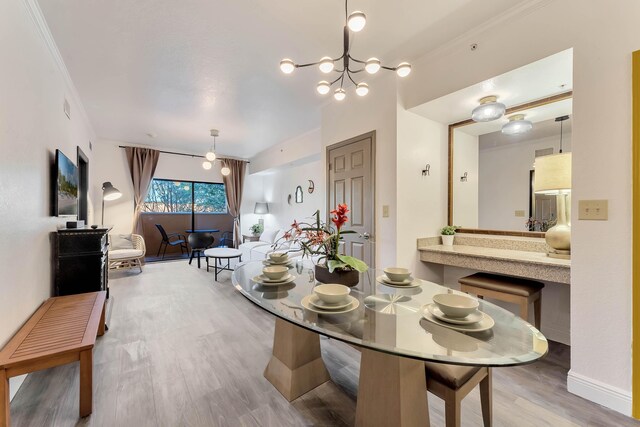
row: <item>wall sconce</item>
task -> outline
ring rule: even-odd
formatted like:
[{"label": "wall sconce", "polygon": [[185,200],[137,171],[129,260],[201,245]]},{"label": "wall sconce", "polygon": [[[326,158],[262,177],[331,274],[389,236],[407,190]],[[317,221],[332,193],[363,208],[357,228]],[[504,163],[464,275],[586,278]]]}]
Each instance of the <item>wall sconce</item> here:
[{"label": "wall sconce", "polygon": [[430,174],[430,164],[426,164],[425,168],[422,171],[422,176],[429,176]]},{"label": "wall sconce", "polygon": [[461,175],[460,181],[463,182],[467,182],[468,180],[468,173],[466,172],[465,171],[462,177]]}]

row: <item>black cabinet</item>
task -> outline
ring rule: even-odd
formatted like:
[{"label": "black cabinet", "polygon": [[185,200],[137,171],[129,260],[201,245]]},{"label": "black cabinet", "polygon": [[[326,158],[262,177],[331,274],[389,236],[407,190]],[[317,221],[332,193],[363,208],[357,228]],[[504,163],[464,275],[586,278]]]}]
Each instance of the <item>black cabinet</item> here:
[{"label": "black cabinet", "polygon": [[104,228],[92,229],[88,227],[76,229],[59,229],[55,234],[54,252],[55,274],[55,295],[60,296],[106,290],[108,295],[108,233],[111,228]]}]

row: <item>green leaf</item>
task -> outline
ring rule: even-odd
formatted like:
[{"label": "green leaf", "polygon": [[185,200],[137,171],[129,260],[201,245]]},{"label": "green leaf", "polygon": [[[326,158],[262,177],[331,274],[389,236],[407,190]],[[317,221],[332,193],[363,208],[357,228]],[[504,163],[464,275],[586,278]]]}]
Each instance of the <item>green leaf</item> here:
[{"label": "green leaf", "polygon": [[355,234],[356,232],[352,230],[341,230],[340,234]]},{"label": "green leaf", "polygon": [[335,269],[339,268],[343,268],[347,266],[348,265],[343,262],[342,262],[335,260],[330,260],[327,262],[327,266],[328,268],[330,273],[333,273]]},{"label": "green leaf", "polygon": [[342,255],[337,255],[338,259],[352,268],[362,273],[367,272],[368,268],[367,264],[361,260],[358,259],[350,256]]}]

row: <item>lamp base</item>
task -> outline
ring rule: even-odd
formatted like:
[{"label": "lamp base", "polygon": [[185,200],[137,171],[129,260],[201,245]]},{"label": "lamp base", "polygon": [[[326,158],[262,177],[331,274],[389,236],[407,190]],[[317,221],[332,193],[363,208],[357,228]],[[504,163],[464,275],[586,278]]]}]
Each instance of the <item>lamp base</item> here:
[{"label": "lamp base", "polygon": [[551,258],[562,259],[567,259],[567,260],[571,259],[571,251],[569,250],[555,250],[547,252],[547,256]]}]

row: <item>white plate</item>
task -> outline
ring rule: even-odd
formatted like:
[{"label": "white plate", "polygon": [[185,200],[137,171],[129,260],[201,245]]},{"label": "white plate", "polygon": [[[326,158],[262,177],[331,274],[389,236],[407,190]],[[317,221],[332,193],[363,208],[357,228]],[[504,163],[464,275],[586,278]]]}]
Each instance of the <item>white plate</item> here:
[{"label": "white plate", "polygon": [[414,288],[420,286],[419,282],[416,281],[412,278],[407,280],[403,282],[394,282],[389,280],[385,275],[377,276],[377,281],[387,286],[399,288]]},{"label": "white plate", "polygon": [[277,286],[287,284],[293,282],[296,278],[296,276],[289,274],[290,275],[286,276],[286,280],[278,281],[274,281],[270,279],[266,278],[266,276],[262,275],[255,276],[252,280],[257,283],[264,286]]},{"label": "white plate", "polygon": [[478,310],[474,312],[463,318],[452,318],[447,316],[439,309],[435,303],[427,304],[427,308],[430,313],[437,318],[448,323],[463,325],[467,325],[480,322],[484,318],[484,313]]},{"label": "white plate", "polygon": [[278,266],[282,265],[284,266],[285,265],[289,266],[293,265],[293,261],[290,259],[285,260],[287,261],[281,262],[275,262],[269,259],[263,261],[263,264],[266,265]]},{"label": "white plate", "polygon": [[353,301],[348,298],[346,302],[335,304],[329,304],[317,297],[314,293],[309,300],[310,304],[320,309],[332,311],[338,310],[346,307],[350,305]]},{"label": "white plate", "polygon": [[427,320],[438,325],[454,330],[462,332],[480,332],[488,330],[492,328],[495,324],[494,320],[488,315],[484,314],[483,318],[480,322],[469,325],[457,325],[445,322],[438,319],[433,315],[429,311],[425,306],[422,312],[423,317]]},{"label": "white plate", "polygon": [[350,304],[344,308],[339,310],[327,310],[321,309],[316,307],[310,303],[310,299],[316,295],[311,294],[304,297],[301,302],[301,305],[306,309],[313,312],[323,314],[341,314],[350,312],[358,308],[360,304],[359,300],[353,297],[349,296],[351,300]]}]

